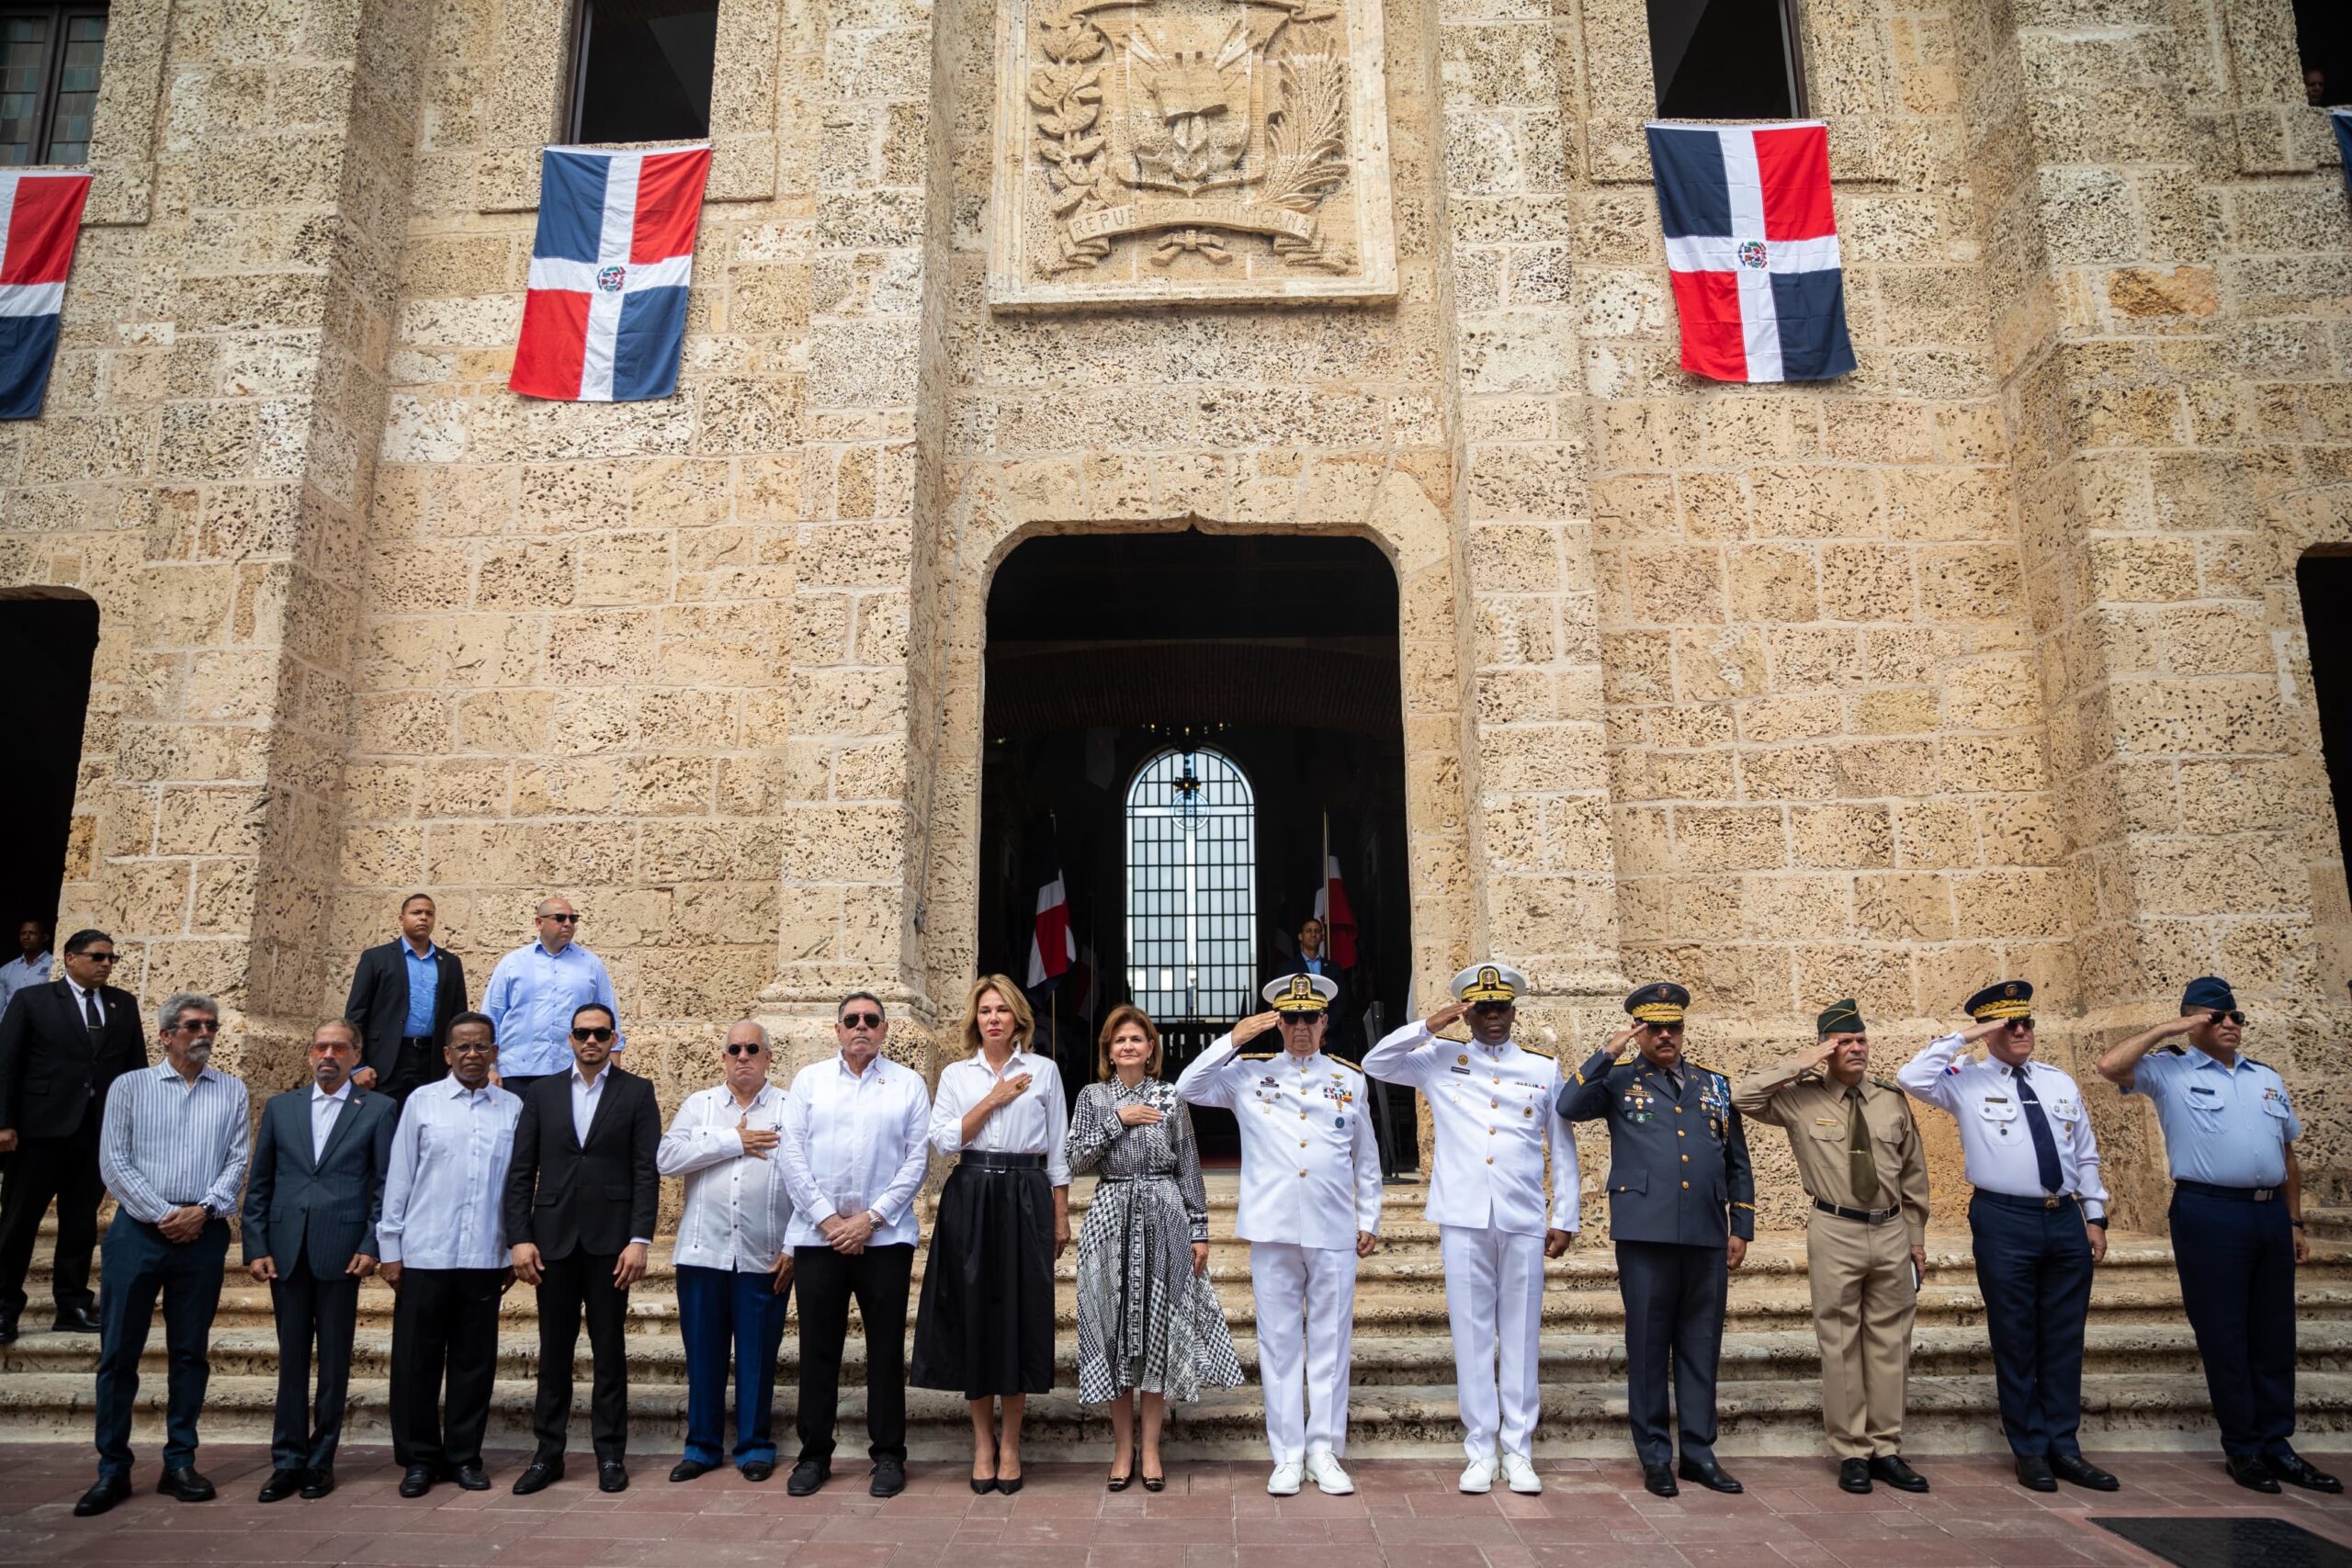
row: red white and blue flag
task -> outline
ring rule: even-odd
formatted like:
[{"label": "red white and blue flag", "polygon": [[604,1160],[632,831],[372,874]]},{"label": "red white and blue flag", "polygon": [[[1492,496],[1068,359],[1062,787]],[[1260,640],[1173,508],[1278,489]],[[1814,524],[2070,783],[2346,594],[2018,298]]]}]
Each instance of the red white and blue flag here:
[{"label": "red white and blue flag", "polygon": [[669,397],[675,392],[682,353],[694,243],[711,154],[707,145],[653,152],[609,152],[573,146],[544,149],[540,204],[526,302],[510,389],[521,395],[560,400],[639,400]]},{"label": "red white and blue flag", "polygon": [[40,414],[58,343],[62,296],[91,181],[89,173],[0,172],[0,420],[32,419]]},{"label": "red white and blue flag", "polygon": [[1812,121],[1758,126],[1724,126],[1651,122],[1647,135],[1680,331],[1682,369],[1733,383],[1824,379],[1852,372],[1856,364],[1848,333],[1824,123]]},{"label": "red white and blue flag", "polygon": [[1033,991],[1050,987],[1072,967],[1078,953],[1071,929],[1066,886],[1059,864],[1057,843],[1049,832],[1044,853],[1035,907],[1035,917],[1025,987]]},{"label": "red white and blue flag", "polygon": [[1323,956],[1340,970],[1354,969],[1357,963],[1358,925],[1343,884],[1337,857],[1327,854],[1324,882],[1317,890],[1314,904],[1314,916],[1324,924],[1325,935]]}]

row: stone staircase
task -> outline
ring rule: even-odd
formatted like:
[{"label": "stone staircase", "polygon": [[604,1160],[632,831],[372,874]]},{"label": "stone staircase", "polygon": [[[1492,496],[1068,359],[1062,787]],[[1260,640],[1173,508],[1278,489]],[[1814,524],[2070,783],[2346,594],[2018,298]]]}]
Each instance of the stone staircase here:
[{"label": "stone staircase", "polygon": [[[1446,1457],[1458,1451],[1459,1438],[1436,1228],[1418,1219],[1419,1189],[1391,1188],[1381,1251],[1360,1264],[1349,1451],[1369,1457]],[[2167,1243],[2154,1237],[2118,1234],[2098,1278],[2087,1340],[2085,1433],[2092,1447],[2198,1450],[2213,1446],[2210,1411]],[[1820,1453],[1818,1370],[1801,1236],[1763,1237],[1733,1283],[1719,1398],[1726,1455]],[[1604,1243],[1587,1241],[1546,1269],[1541,1453],[1614,1457],[1625,1450],[1623,1319],[1611,1252]],[[1907,1444],[1916,1453],[2000,1450],[1989,1355],[1965,1232],[1933,1232],[1915,1341]],[[47,1334],[47,1243],[36,1259],[23,1337],[0,1349],[0,1439],[89,1440],[96,1337]],[[277,1356],[267,1291],[232,1267],[216,1320],[203,1435],[209,1440],[266,1440]],[[2323,1240],[2299,1284],[2300,1404],[2304,1432],[2352,1430],[2352,1243]],[[632,1449],[646,1456],[674,1452],[684,1429],[684,1370],[666,1239],[630,1303]],[[1092,1457],[1107,1444],[1107,1422],[1075,1400],[1074,1259],[1057,1265],[1058,1392],[1031,1401],[1027,1450],[1039,1459]],[[1263,1454],[1261,1399],[1248,1384],[1175,1411],[1168,1438],[1171,1458],[1253,1458]],[[531,1292],[517,1286],[504,1305],[491,1446],[527,1448],[537,1338]],[[356,1442],[388,1441],[385,1402],[392,1295],[374,1280],[364,1287],[347,1435]],[[910,1445],[916,1458],[952,1459],[969,1451],[965,1409],[953,1395],[910,1391]],[[1210,1264],[1246,1370],[1255,1379],[1258,1359],[1245,1244],[1216,1241]],[[160,1434],[165,1369],[160,1324],[150,1341],[140,1395],[142,1443]],[[844,1360],[844,1450],[862,1446],[864,1341],[854,1335]],[[787,1328],[778,1378],[778,1421],[788,1428],[797,1368],[797,1328]],[[1212,1233],[1230,1238],[1235,1183],[1230,1174],[1211,1176]],[[589,1369],[584,1335],[578,1358],[576,1438],[584,1446]],[[1073,1189],[1073,1212],[1082,1214],[1090,1181]]]}]

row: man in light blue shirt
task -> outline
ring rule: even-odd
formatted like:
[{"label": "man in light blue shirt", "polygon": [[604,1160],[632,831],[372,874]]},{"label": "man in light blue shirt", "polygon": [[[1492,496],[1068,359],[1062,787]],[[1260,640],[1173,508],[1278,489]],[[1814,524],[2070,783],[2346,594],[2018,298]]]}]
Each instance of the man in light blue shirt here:
[{"label": "man in light blue shirt", "polygon": [[2318,1471],[2291,1450],[2296,1362],[2295,1269],[2310,1257],[2302,1222],[2300,1168],[2291,1145],[2301,1130],[2280,1075],[2240,1053],[2245,1017],[2225,980],[2202,976],[2185,987],[2180,1016],[2140,1032],[2105,1052],[2097,1071],[2128,1093],[2144,1095],[2156,1108],[2176,1186],[2168,1216],[2184,1302],[2199,1349],[2231,1476],[2242,1487],[2275,1495],[2281,1481],[2319,1492],[2341,1492],[2341,1482]]},{"label": "man in light blue shirt", "polygon": [[41,923],[28,919],[21,923],[17,935],[19,956],[0,966],[0,1012],[4,1012],[11,997],[18,990],[47,983],[51,977],[52,959]]},{"label": "man in light blue shirt", "polygon": [[481,1010],[492,1020],[500,1054],[496,1083],[518,1094],[539,1077],[570,1071],[573,1063],[569,1033],[575,1010],[591,1004],[604,1007],[614,1018],[613,1054],[625,1047],[611,979],[603,960],[572,940],[580,918],[566,898],[550,897],[541,901],[535,911],[538,940],[505,954],[496,966],[483,996]]}]

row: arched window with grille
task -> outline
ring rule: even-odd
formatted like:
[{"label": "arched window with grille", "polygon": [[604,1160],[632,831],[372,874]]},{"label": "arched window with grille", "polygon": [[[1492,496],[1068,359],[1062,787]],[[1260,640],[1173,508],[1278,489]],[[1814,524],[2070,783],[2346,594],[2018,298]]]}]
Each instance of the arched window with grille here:
[{"label": "arched window with grille", "polygon": [[1249,781],[1231,759],[1215,750],[1171,750],[1155,755],[1136,774],[1128,789],[1126,807],[1126,942],[1131,996],[1156,1019],[1233,1021],[1255,1010],[1255,799]]}]

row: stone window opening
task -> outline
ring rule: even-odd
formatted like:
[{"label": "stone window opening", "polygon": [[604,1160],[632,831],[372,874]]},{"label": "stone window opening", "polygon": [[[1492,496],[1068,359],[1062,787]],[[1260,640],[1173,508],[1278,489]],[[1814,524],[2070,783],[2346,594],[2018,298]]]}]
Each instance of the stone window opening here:
[{"label": "stone window opening", "polygon": [[709,135],[719,0],[577,0],[571,36],[569,108],[564,119],[568,140],[579,145],[698,140]]},{"label": "stone window opening", "polygon": [[1138,769],[1128,787],[1126,807],[1129,993],[1155,1019],[1236,1019],[1256,1011],[1255,794],[1239,767],[1220,750],[1189,745],[1162,751]]},{"label": "stone window opening", "polygon": [[1645,0],[1658,117],[1672,119],[1779,119],[1803,117],[1806,111],[1796,0]]},{"label": "stone window opening", "polygon": [[0,955],[14,958],[20,925],[32,920],[54,940],[65,883],[89,877],[90,822],[85,819],[76,832],[75,806],[84,767],[83,752],[100,621],[98,604],[77,590],[49,587],[0,590],[0,666],[9,672],[11,766],[0,772],[0,821],[6,824],[8,852],[0,858]]},{"label": "stone window opening", "polygon": [[2352,8],[2342,0],[2292,0],[2299,59],[2307,103],[2315,107],[2352,107]]},{"label": "stone window opening", "polygon": [[75,0],[72,3],[28,4],[0,0],[0,165],[80,164],[87,156],[93,113],[97,96],[108,19],[107,0]]}]

